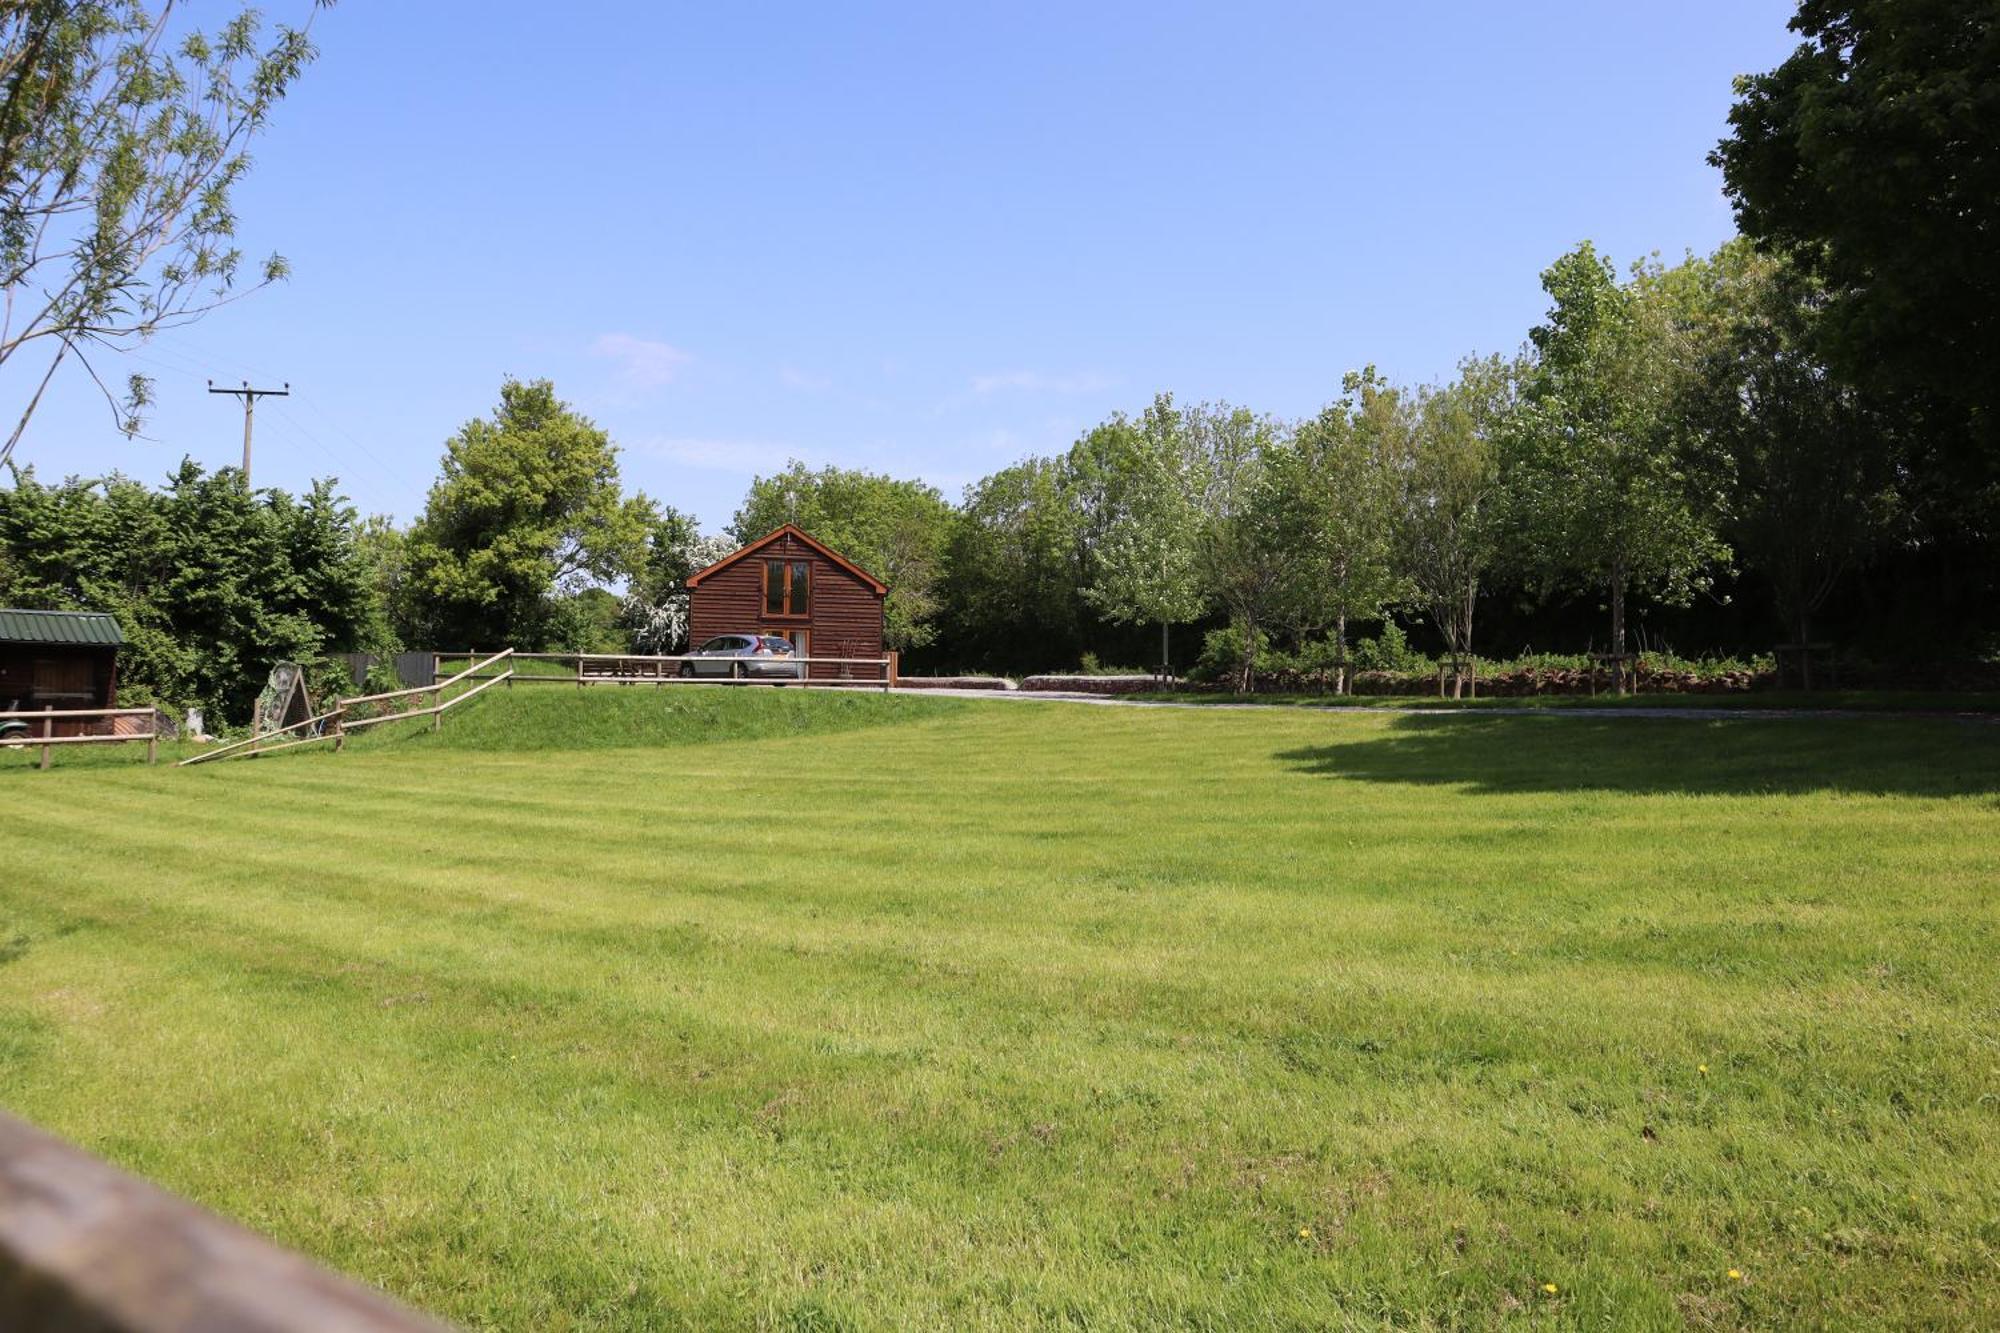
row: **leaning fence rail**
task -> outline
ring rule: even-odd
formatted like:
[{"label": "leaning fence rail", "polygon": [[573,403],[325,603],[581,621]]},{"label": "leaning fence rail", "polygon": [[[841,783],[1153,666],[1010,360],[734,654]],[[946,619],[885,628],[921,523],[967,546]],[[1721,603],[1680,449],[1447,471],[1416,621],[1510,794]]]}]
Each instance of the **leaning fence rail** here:
[{"label": "leaning fence rail", "polygon": [[[475,674],[513,657],[511,648],[485,658],[446,680],[407,689],[341,699],[329,711],[276,730],[261,733],[181,761],[180,767],[222,758],[257,756],[331,740],[336,751],[343,749],[347,733],[384,723],[422,717],[430,717],[435,731],[443,714],[495,684],[513,679],[512,668],[493,675]],[[391,713],[349,717],[356,706],[410,698],[421,695],[431,697],[431,705]],[[448,699],[442,698],[443,691],[470,679],[480,683]],[[311,734],[276,744],[268,743],[275,738],[310,728]]]},{"label": "leaning fence rail", "polygon": [[[181,760],[177,766],[188,766],[226,757],[247,756],[290,748],[295,745],[313,743],[330,737],[324,731],[325,724],[339,712],[337,708],[333,713],[317,715],[275,730],[260,733]],[[310,728],[321,728],[312,735],[278,745],[267,744],[272,738],[289,735]]]},{"label": "leaning fence rail", "polygon": [[[0,712],[0,748],[41,748],[39,768],[45,770],[50,767],[52,747],[59,745],[147,742],[147,763],[155,763],[161,735],[158,712],[155,708],[57,709],[51,707],[40,710],[17,710]],[[56,723],[67,720],[81,727],[91,724],[85,719],[109,723],[109,731],[94,733],[83,731],[68,735],[55,735]],[[144,717],[148,720],[145,731],[121,729],[120,719]],[[36,735],[29,723],[40,723],[40,732]],[[22,723],[22,730],[14,730],[12,723]]]},{"label": "leaning fence rail", "polygon": [[[341,734],[388,722],[429,716],[436,730],[444,712],[494,684],[514,678],[515,673],[512,667],[493,675],[477,675],[487,669],[515,657],[514,649],[507,649],[476,662],[449,678],[429,685],[340,700],[341,714],[357,705],[412,698],[421,695],[431,696],[431,706],[413,708],[398,712],[349,719],[343,716],[339,729]],[[442,691],[469,679],[477,679],[480,683],[448,700],[441,697]]]},{"label": "leaning fence rail", "polygon": [[345,1278],[10,1116],[0,1113],[0,1327],[12,1333],[179,1333],[199,1329],[257,1330],[261,1333],[444,1333],[443,1326],[350,1279]]}]

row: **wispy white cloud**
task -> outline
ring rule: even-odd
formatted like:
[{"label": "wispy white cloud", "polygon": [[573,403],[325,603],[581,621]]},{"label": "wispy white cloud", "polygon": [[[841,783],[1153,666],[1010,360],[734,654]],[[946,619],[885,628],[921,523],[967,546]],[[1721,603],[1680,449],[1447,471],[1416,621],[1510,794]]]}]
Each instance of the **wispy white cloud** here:
[{"label": "wispy white cloud", "polygon": [[599,336],[590,346],[591,354],[615,362],[622,377],[632,386],[643,389],[655,389],[672,382],[691,358],[689,354],[663,341],[646,339],[623,333],[608,333]]},{"label": "wispy white cloud", "polygon": [[790,388],[815,392],[824,391],[832,387],[834,381],[830,375],[812,373],[788,365],[781,368],[780,373],[781,383]]},{"label": "wispy white cloud", "polygon": [[1070,374],[1054,374],[1025,370],[975,375],[970,383],[974,394],[987,395],[1007,391],[1065,394],[1097,392],[1114,386],[1114,381],[1110,377],[1094,372],[1082,372]]},{"label": "wispy white cloud", "polygon": [[627,447],[635,452],[668,460],[694,469],[737,472],[750,471],[763,472],[780,470],[801,453],[794,447],[760,441],[694,437],[652,437],[630,443]]}]

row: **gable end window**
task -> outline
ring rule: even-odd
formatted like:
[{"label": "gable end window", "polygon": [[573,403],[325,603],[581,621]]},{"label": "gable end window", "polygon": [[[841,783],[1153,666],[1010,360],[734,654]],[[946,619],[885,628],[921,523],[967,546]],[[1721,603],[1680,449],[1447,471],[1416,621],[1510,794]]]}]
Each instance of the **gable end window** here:
[{"label": "gable end window", "polygon": [[772,616],[807,616],[810,611],[810,561],[773,560],[764,561],[764,598],[765,614]]}]

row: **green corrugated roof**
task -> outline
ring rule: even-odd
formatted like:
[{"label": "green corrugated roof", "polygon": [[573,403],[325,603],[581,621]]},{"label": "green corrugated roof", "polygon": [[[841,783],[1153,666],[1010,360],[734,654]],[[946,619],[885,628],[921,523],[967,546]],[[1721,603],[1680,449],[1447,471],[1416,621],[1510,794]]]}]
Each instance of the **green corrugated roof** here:
[{"label": "green corrugated roof", "polygon": [[0,641],[66,645],[117,646],[125,642],[118,621],[109,613],[91,612],[0,609]]}]

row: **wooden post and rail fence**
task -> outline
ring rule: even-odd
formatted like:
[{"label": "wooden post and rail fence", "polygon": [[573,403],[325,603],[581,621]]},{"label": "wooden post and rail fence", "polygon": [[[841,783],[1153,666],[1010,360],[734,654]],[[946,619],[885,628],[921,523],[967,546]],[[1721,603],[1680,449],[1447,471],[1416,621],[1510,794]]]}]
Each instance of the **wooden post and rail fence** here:
[{"label": "wooden post and rail fence", "polygon": [[[143,741],[147,744],[147,763],[155,763],[161,736],[159,713],[155,708],[58,709],[47,707],[41,710],[19,710],[0,712],[0,748],[40,748],[39,768],[45,770],[50,767],[52,748],[59,745],[114,744]],[[71,734],[57,735],[58,725],[78,728]],[[95,724],[108,724],[108,731],[86,730]],[[147,719],[143,730],[138,729],[136,719]]]},{"label": "wooden post and rail fence", "polygon": [[[445,713],[497,684],[521,681],[575,684],[797,684],[806,686],[893,689],[897,682],[898,654],[875,658],[805,656],[782,659],[797,675],[777,676],[756,670],[773,664],[773,659],[628,654],[522,653],[509,649],[487,655],[436,653],[431,658],[432,682],[399,690],[339,699],[331,709],[283,727],[259,733],[180,760],[181,767],[227,758],[253,757],[326,742],[341,751],[349,733],[387,723],[427,717],[437,731]],[[40,767],[48,769],[52,746],[146,741],[149,763],[156,762],[161,731],[158,712],[153,708],[50,710],[0,712],[0,748],[41,747]],[[103,732],[57,735],[58,726],[109,722]],[[527,662],[570,664],[573,675],[516,668]],[[465,658],[469,665],[449,677],[440,675],[444,660]],[[445,692],[469,682],[470,687],[447,698]],[[143,732],[129,719],[148,719]],[[400,704],[385,713],[372,710]],[[833,674],[814,674],[817,667]]]},{"label": "wooden post and rail fence", "polygon": [[[336,752],[344,749],[348,733],[387,723],[428,716],[433,731],[439,730],[443,714],[499,683],[512,681],[515,674],[511,666],[492,674],[477,674],[507,662],[514,656],[513,650],[503,650],[471,665],[450,678],[407,689],[341,699],[327,712],[184,759],[178,766],[187,766],[224,758],[250,757],[331,741]],[[354,709],[399,702],[427,696],[429,703],[384,713],[364,712],[355,716]],[[468,689],[447,699],[443,692],[470,679],[478,682]]]}]

